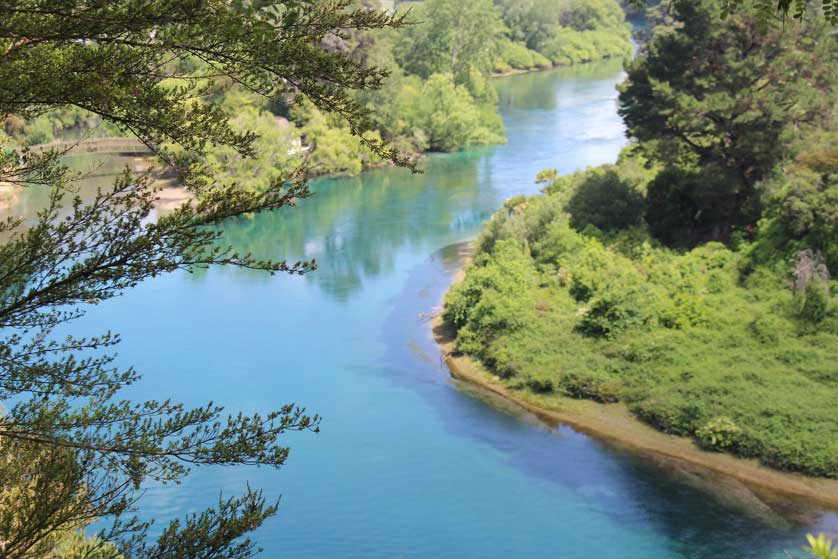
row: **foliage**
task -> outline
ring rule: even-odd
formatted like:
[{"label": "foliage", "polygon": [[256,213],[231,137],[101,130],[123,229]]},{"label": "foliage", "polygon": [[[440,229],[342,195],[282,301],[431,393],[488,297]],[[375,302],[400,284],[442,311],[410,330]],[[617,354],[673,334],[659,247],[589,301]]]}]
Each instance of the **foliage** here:
[{"label": "foliage", "polygon": [[[258,173],[247,163],[277,130],[263,104],[240,97],[232,119],[223,99],[237,88],[268,99],[306,99],[321,112],[335,114],[371,153],[399,164],[407,163],[392,146],[375,138],[367,109],[358,102],[353,91],[379,88],[386,72],[364,65],[342,50],[328,48],[329,40],[349,32],[402,26],[401,17],[349,6],[349,2],[127,1],[16,0],[0,4],[0,113],[22,118],[25,123],[76,109],[142,140],[174,168],[183,184],[198,196],[170,213],[152,220],[156,193],[147,180],[126,172],[87,201],[75,196],[75,174],[61,164],[57,152],[37,153],[19,148],[4,135],[0,153],[0,182],[49,190],[48,203],[33,221],[9,219],[0,223],[0,399],[9,404],[0,422],[0,537],[4,559],[35,559],[55,550],[113,550],[132,558],[170,557],[244,559],[257,551],[248,535],[278,510],[257,491],[248,489],[241,497],[221,497],[217,506],[173,522],[151,535],[148,524],[132,518],[132,509],[148,483],[178,483],[197,465],[283,465],[290,451],[279,442],[286,432],[316,430],[319,420],[292,403],[263,414],[228,415],[214,403],[191,409],[167,399],[135,402],[122,398],[124,388],[140,379],[136,370],[116,368],[112,351],[120,338],[109,331],[86,339],[73,334],[73,322],[89,308],[149,278],[179,270],[194,271],[218,264],[293,274],[310,272],[316,264],[263,261],[220,244],[221,224],[228,218],[290,206],[309,193],[301,177],[287,171],[284,146],[272,152]],[[104,521],[96,539],[57,545],[57,536],[80,528],[97,517]],[[215,176],[217,169],[230,163],[227,176]],[[27,142],[25,124],[16,142]],[[259,141],[254,128],[269,137]]]},{"label": "foliage", "polygon": [[572,29],[560,29],[549,38],[541,48],[544,55],[557,65],[569,65],[593,61],[604,58],[617,57],[628,57],[631,53],[631,47],[628,30],[622,28],[618,31],[607,29],[578,30]]},{"label": "foliage", "polygon": [[571,224],[576,230],[581,230],[590,225],[604,231],[629,228],[640,224],[644,215],[645,203],[642,191],[634,184],[620,176],[613,168],[606,170],[593,170],[586,173],[568,201],[567,210],[572,215]]},{"label": "foliage", "polygon": [[211,146],[208,150],[204,160],[209,172],[217,183],[253,191],[261,189],[265,180],[272,181],[291,174],[302,162],[301,132],[286,120],[275,115],[267,109],[266,99],[238,88],[227,92],[223,97],[222,105],[232,116],[230,123],[233,129],[238,132],[250,131],[258,135],[253,145],[259,154],[259,158],[245,157],[230,146],[223,145]]},{"label": "foliage", "polygon": [[497,2],[509,31],[509,37],[513,42],[522,44],[532,51],[539,53],[555,65],[570,65],[604,58],[629,56],[632,51],[629,27],[624,20],[624,11],[617,0],[533,0],[526,2],[514,0],[498,0]]},{"label": "foliage", "polygon": [[514,42],[510,40],[501,40],[499,48],[499,52],[496,59],[493,70],[497,72],[503,72],[513,69],[521,69],[548,68],[553,65],[548,58],[541,54],[528,48],[523,44]]},{"label": "foliage", "polygon": [[813,281],[808,283],[803,298],[801,309],[801,316],[810,322],[816,324],[824,320],[828,315],[830,310],[832,297],[830,293],[828,284],[821,281]]},{"label": "foliage", "polygon": [[703,447],[715,450],[735,450],[742,435],[741,430],[729,417],[724,416],[720,416],[712,419],[696,430],[696,438]]},{"label": "foliage", "polygon": [[675,247],[691,247],[701,243],[713,240],[728,239],[736,227],[744,227],[755,218],[750,215],[741,215],[732,202],[742,195],[741,184],[735,179],[716,170],[704,172],[671,166],[658,173],[648,186],[645,217],[651,233],[665,244]]},{"label": "foliage", "polygon": [[834,138],[836,126],[830,123],[826,130],[831,136],[816,139],[815,145],[807,146],[797,156],[793,164],[780,171],[762,185],[761,194],[769,207],[760,225],[760,243],[754,250],[754,259],[761,260],[782,256],[795,259],[801,251],[814,251],[822,256],[827,267],[833,270],[838,269],[838,173],[838,151],[822,148]]},{"label": "foliage", "polygon": [[75,139],[82,136],[89,137],[109,137],[125,135],[119,128],[100,118],[95,114],[78,107],[66,107],[59,109],[54,109],[36,118],[27,120],[15,114],[7,114],[4,121],[4,130],[18,145],[29,145],[46,143],[56,140]]},{"label": "foliage", "polygon": [[315,172],[333,172],[353,175],[357,174],[374,159],[374,154],[364,147],[360,137],[353,135],[347,125],[334,115],[325,113],[309,102],[303,101],[292,108],[293,120],[300,126],[299,130],[303,139],[311,149],[312,153],[308,163]]},{"label": "foliage", "polygon": [[[264,100],[257,108],[264,123],[258,130],[251,123],[251,129],[262,133],[268,152],[260,161],[262,169],[249,169],[228,173],[219,165],[219,173],[241,176],[239,184],[247,186],[246,173],[261,170],[252,177],[270,173],[269,163],[275,162],[286,171],[305,160],[308,169],[315,174],[337,173],[353,175],[384,161],[365,145],[364,139],[378,143],[383,139],[412,161],[425,151],[454,151],[478,144],[503,142],[503,125],[496,112],[497,96],[493,87],[482,75],[487,69],[483,56],[469,48],[484,48],[484,43],[470,43],[471,27],[455,28],[459,25],[479,23],[482,29],[499,17],[492,11],[475,7],[475,21],[465,21],[449,1],[449,6],[433,18],[401,30],[387,29],[350,33],[339,39],[336,47],[347,52],[360,64],[373,65],[389,74],[382,87],[353,92],[354,101],[369,111],[370,129],[360,138],[338,116],[326,114],[309,103],[283,98],[272,104]],[[411,61],[422,48],[438,48],[443,58],[460,56],[454,50],[466,48],[454,73],[447,64],[437,64],[441,71],[426,74],[420,66],[428,60]],[[245,99],[234,89],[223,94],[224,104],[237,114],[236,120],[245,119],[253,98]],[[288,115],[294,127],[280,131],[270,126],[271,113]],[[430,41],[444,41],[436,46],[413,43],[423,37]],[[222,161],[239,168],[239,163],[233,156]],[[433,38],[422,35],[424,28],[432,29]],[[420,18],[423,8],[417,13],[411,12],[410,19]],[[537,53],[531,53],[530,58],[543,62]],[[457,43],[463,33],[467,44]]]},{"label": "foliage", "polygon": [[[475,263],[446,299],[445,317],[458,329],[458,350],[476,357],[517,389],[609,402],[623,401],[639,417],[665,432],[694,437],[705,447],[762,460],[773,467],[838,478],[838,442],[831,436],[838,428],[832,397],[838,386],[833,364],[838,360],[838,329],[830,329],[836,308],[822,280],[812,281],[803,297],[791,287],[794,262],[785,257],[755,264],[747,242],[737,251],[716,243],[707,243],[682,253],[661,246],[639,225],[628,225],[619,212],[611,215],[622,226],[593,228],[589,221],[576,218],[570,206],[582,193],[605,180],[614,187],[613,176],[642,193],[657,170],[638,165],[636,148],[631,146],[617,164],[558,178],[545,189],[545,195],[511,202],[494,216],[476,243]],[[582,212],[597,208],[578,204]]]},{"label": "foliage", "polygon": [[426,0],[413,9],[411,19],[420,23],[406,29],[396,46],[397,59],[406,72],[425,78],[437,73],[453,75],[458,83],[463,83],[471,71],[487,72],[491,70],[499,52],[499,47],[505,31],[505,27],[491,0]]},{"label": "foliage", "polygon": [[821,532],[817,537],[813,535],[807,535],[807,541],[809,546],[804,549],[813,556],[818,559],[838,559],[838,548],[833,547],[833,543],[832,539],[828,538]]},{"label": "foliage", "polygon": [[555,168],[545,169],[536,174],[535,183],[540,184],[547,183],[555,181],[558,177],[558,171]]},{"label": "foliage", "polygon": [[123,557],[113,545],[107,542],[103,542],[94,537],[86,538],[80,531],[72,531],[65,534],[57,543],[52,552],[53,559],[121,559]]},{"label": "foliage", "polygon": [[[620,111],[634,140],[616,163],[562,177],[545,170],[536,180],[552,180],[538,197],[511,200],[490,221],[476,243],[475,263],[446,301],[446,309],[454,309],[458,350],[476,357],[518,389],[607,402],[623,401],[639,418],[668,433],[693,437],[704,447],[759,459],[773,467],[838,478],[838,423],[832,396],[838,387],[838,320],[830,273],[835,257],[834,142],[836,126],[834,38],[822,20],[805,21],[784,33],[764,26],[753,12],[745,9],[720,22],[712,0],[673,0],[674,26],[656,33],[646,53],[628,66],[628,79],[620,91]],[[484,279],[514,277],[519,288],[504,292]],[[594,33],[582,19],[571,19],[575,33]],[[502,268],[507,260],[515,263],[515,272]],[[494,314],[491,321],[484,315],[487,303]]]},{"label": "foliage", "polygon": [[677,24],[670,32],[657,35],[645,54],[628,65],[628,78],[620,89],[620,110],[631,136],[637,139],[649,157],[671,169],[650,185],[648,221],[654,234],[666,242],[691,246],[709,240],[728,240],[737,229],[754,226],[761,215],[760,196],[756,185],[773,174],[775,166],[789,151],[795,136],[833,110],[832,91],[837,82],[833,37],[825,31],[823,21],[808,22],[787,30],[762,30],[758,18],[748,11],[720,22],[716,18],[716,3],[712,0],[674,0],[673,11]]},{"label": "foliage", "polygon": [[402,116],[408,125],[409,129],[422,130],[426,137],[430,149],[440,151],[450,151],[476,144],[498,143],[502,141],[503,126],[493,107],[477,104],[467,88],[456,84],[452,74],[433,74],[423,84],[416,80],[409,80],[399,100],[400,105],[403,109]]},{"label": "foliage", "polygon": [[[257,161],[230,144],[205,145],[206,155],[195,160],[220,182],[254,192],[262,191],[269,180],[292,171],[304,162],[312,174],[340,173],[355,174],[399,153],[403,162],[413,162],[423,151],[454,151],[471,145],[502,142],[502,126],[496,111],[497,97],[492,86],[483,77],[486,73],[552,67],[553,61],[512,37],[517,35],[501,21],[504,8],[486,0],[433,0],[415,6],[408,16],[414,24],[405,28],[352,30],[328,37],[329,48],[341,52],[358,65],[377,68],[389,78],[374,88],[358,88],[341,101],[357,113],[364,128],[353,129],[338,117],[294,99],[293,91],[277,91],[266,97],[251,92],[247,84],[224,87],[207,76],[213,75],[212,62],[190,54],[166,64],[182,80],[164,79],[160,89],[173,96],[187,79],[196,89],[217,101],[217,106],[230,116],[231,133],[254,135],[253,146],[261,155]],[[567,64],[630,53],[621,7],[613,0],[599,0],[594,7],[574,0],[563,3],[559,11],[542,2],[527,17],[538,18],[546,14],[554,23],[540,41],[546,45],[548,37],[555,59]],[[13,114],[6,117],[6,131],[19,143],[37,144],[86,136],[131,134],[131,130],[78,107],[59,107],[27,120]],[[186,151],[171,138],[161,143],[171,152],[168,159],[183,158]],[[453,76],[452,85],[439,76]],[[558,40],[555,36],[564,32],[567,39]],[[381,151],[386,144],[391,149],[385,155]],[[287,117],[294,126],[284,126]]]},{"label": "foliage", "polygon": [[[714,7],[723,17],[728,17],[744,9],[754,12],[763,24],[773,23],[776,19],[784,20],[789,17],[800,20],[814,12],[817,18],[819,14],[828,22],[833,25],[838,24],[838,4],[833,0],[822,0],[818,2],[813,2],[797,0],[778,0],[774,2],[766,2],[756,1],[747,3],[735,0],[717,0]],[[630,4],[636,7],[641,7],[650,0],[628,0]]]},{"label": "foliage", "polygon": [[[503,142],[503,126],[496,112],[497,96],[492,85],[486,81],[480,70],[470,62],[457,66],[457,75],[446,70],[439,73],[425,74],[402,57],[394,56],[403,50],[412,56],[418,47],[410,43],[427,23],[419,23],[406,30],[383,30],[361,33],[346,40],[343,48],[361,63],[384,68],[390,75],[383,88],[358,92],[355,96],[358,102],[373,112],[371,137],[383,139],[400,149],[412,159],[424,151],[455,151],[475,144]],[[290,117],[301,129],[305,144],[313,150],[309,160],[324,172],[343,172],[352,174],[379,163],[381,159],[364,147],[339,120],[325,115],[321,117],[302,106],[291,105]],[[454,37],[468,29],[456,31],[449,27],[460,22],[451,18],[434,22],[444,26],[440,32]],[[487,14],[481,11],[475,17],[486,18]],[[445,48],[460,48],[448,43]],[[412,20],[418,15],[411,13]]]}]

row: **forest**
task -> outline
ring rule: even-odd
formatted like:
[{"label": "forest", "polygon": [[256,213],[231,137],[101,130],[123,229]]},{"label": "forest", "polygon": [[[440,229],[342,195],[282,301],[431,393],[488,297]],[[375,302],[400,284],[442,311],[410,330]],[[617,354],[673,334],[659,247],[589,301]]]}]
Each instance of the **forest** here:
[{"label": "forest", "polygon": [[[389,76],[382,88],[354,92],[355,101],[369,110],[367,137],[386,141],[404,155],[413,159],[425,152],[450,152],[478,145],[504,142],[503,125],[497,113],[497,96],[487,77],[497,73],[543,69],[631,55],[630,30],[617,0],[542,0],[535,2],[476,0],[427,0],[398,9],[410,24],[399,28],[353,31],[331,39],[329,47],[367,65],[386,71]],[[281,177],[305,162],[311,174],[358,174],[361,170],[386,164],[337,116],[291,94],[272,99],[223,82],[212,84],[203,95],[210,102],[218,104],[230,115],[234,129],[257,133],[260,159],[244,158],[225,145],[210,149],[205,162],[222,181],[247,189],[258,189],[256,177]],[[65,107],[28,120],[7,114],[2,131],[13,141],[33,145],[85,137],[110,137],[131,133],[80,107]],[[171,62],[173,72],[200,80],[208,66],[195,55]],[[374,1],[358,4],[367,9],[378,8]]]},{"label": "forest", "polygon": [[758,459],[772,467],[838,478],[838,424],[834,396],[838,387],[838,286],[829,271],[838,269],[838,152],[834,143],[838,118],[833,93],[838,75],[831,29],[813,22],[789,33],[760,32],[755,17],[740,14],[715,27],[712,2],[675,2],[673,26],[656,28],[654,39],[627,68],[628,77],[620,87],[620,112],[632,141],[616,163],[560,177],[548,169],[537,178],[545,183],[544,195],[509,200],[490,222],[476,243],[474,264],[446,299],[445,318],[457,328],[457,347],[520,391],[627,405],[637,417],[667,433],[693,437],[705,448]]}]

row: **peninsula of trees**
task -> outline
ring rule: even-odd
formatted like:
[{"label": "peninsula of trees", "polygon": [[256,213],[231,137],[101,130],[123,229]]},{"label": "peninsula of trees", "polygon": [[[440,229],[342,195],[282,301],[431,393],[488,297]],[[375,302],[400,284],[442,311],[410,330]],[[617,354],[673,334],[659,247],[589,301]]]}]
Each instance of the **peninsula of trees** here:
[{"label": "peninsula of trees", "polygon": [[838,270],[838,112],[834,90],[838,81],[834,32],[820,20],[806,20],[783,30],[765,30],[756,14],[738,12],[719,23],[716,3],[706,0],[673,1],[673,27],[657,29],[645,52],[630,64],[618,98],[631,142],[616,163],[560,178],[545,172],[544,195],[511,200],[494,217],[476,243],[475,263],[448,296],[443,317],[457,329],[457,349],[478,359],[512,388],[554,398],[584,398],[627,406],[639,418],[668,433],[694,437],[703,447],[758,459],[776,468],[838,478],[838,414],[834,413],[838,381],[838,303],[831,271]]}]

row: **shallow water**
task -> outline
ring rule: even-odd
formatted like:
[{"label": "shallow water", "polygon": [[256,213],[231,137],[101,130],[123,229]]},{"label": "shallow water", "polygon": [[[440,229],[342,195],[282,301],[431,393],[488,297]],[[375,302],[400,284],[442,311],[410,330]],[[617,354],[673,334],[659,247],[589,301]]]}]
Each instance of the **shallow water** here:
[{"label": "shallow water", "polygon": [[428,158],[422,176],[399,170],[375,171],[358,178],[317,181],[314,196],[292,210],[233,221],[227,228],[229,241],[260,256],[292,260],[317,258],[320,270],[305,277],[268,276],[235,270],[173,275],[148,282],[119,299],[100,306],[82,322],[90,334],[108,328],[123,333],[119,362],[136,366],[145,379],[131,390],[132,397],[171,398],[195,404],[214,399],[234,410],[270,410],[292,400],[323,416],[322,433],[289,435],[292,454],[284,469],[199,469],[180,487],[149,487],[139,513],[162,521],[213,505],[220,493],[242,492],[246,482],[282,499],[281,512],[256,533],[267,557],[461,558],[775,558],[798,554],[807,530],[838,531],[837,516],[808,511],[792,522],[743,491],[714,478],[629,453],[563,427],[546,427],[524,413],[450,381],[424,317],[437,308],[457,266],[455,244],[473,237],[487,218],[511,195],[537,193],[533,178],[540,169],[553,166],[564,172],[614,160],[625,140],[615,104],[615,85],[622,77],[620,62],[498,79],[508,145]]}]

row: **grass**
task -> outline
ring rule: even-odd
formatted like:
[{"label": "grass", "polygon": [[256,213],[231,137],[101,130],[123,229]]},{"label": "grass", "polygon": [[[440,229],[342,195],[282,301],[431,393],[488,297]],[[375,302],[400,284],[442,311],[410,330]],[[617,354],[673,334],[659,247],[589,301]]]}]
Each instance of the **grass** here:
[{"label": "grass", "polygon": [[[786,261],[755,265],[746,243],[734,249],[715,243],[680,252],[661,247],[648,238],[642,223],[611,232],[582,223],[566,210],[588,184],[595,184],[601,197],[603,174],[616,170],[611,166],[558,180],[544,196],[510,201],[491,221],[477,243],[475,262],[467,271],[465,279],[448,294],[444,318],[457,329],[457,350],[480,359],[512,388],[548,397],[561,395],[607,402],[624,401],[639,418],[664,432],[695,437],[703,447],[755,458],[772,467],[838,479],[838,309],[830,292],[798,294],[791,289]],[[814,319],[807,314],[807,299],[818,296],[825,311]],[[642,188],[642,180],[627,180],[619,188]],[[625,169],[616,168],[622,178],[632,174]]]}]

